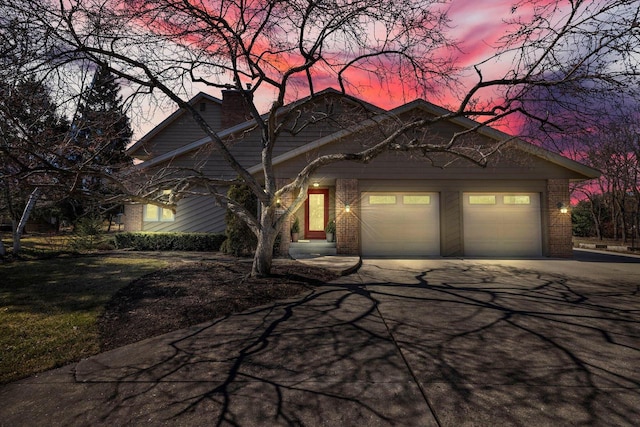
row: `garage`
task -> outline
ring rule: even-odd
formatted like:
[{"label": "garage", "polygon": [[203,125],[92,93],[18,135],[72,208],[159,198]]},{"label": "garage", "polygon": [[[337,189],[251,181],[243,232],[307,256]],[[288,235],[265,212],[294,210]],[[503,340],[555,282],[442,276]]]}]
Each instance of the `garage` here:
[{"label": "garage", "polygon": [[497,257],[521,257],[542,256],[542,243],[540,201],[540,195],[536,193],[463,193],[463,212],[464,252],[466,256]]},{"label": "garage", "polygon": [[362,255],[366,257],[413,257],[436,256],[440,255],[440,237],[439,204],[438,193],[406,192],[363,192],[361,196],[361,231]]}]

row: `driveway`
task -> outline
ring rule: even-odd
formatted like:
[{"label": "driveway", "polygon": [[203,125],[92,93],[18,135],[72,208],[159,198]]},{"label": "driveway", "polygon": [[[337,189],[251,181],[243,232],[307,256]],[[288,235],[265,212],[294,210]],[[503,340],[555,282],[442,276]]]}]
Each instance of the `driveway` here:
[{"label": "driveway", "polygon": [[638,425],[640,416],[640,264],[638,258],[584,258],[594,254],[577,251],[577,260],[365,260],[360,271],[295,299],[263,307],[186,330],[178,331],[102,354],[73,365],[0,388],[0,425],[267,425],[352,426],[399,425],[403,426],[518,425]]}]

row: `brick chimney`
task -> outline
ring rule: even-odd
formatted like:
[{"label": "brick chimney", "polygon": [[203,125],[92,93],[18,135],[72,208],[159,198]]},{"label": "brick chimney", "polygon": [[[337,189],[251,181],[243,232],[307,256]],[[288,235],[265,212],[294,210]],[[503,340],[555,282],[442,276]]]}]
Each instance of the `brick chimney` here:
[{"label": "brick chimney", "polygon": [[250,114],[249,106],[242,92],[236,89],[226,89],[222,91],[222,110],[221,125],[223,130],[248,120],[252,118]]}]

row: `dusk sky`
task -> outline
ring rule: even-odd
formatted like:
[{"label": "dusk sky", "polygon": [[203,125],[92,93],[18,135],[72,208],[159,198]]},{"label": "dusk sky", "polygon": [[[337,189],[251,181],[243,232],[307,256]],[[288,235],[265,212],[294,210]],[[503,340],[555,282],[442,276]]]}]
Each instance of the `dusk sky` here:
[{"label": "dusk sky", "polygon": [[[509,28],[503,21],[518,15],[526,15],[531,11],[520,8],[513,13],[512,9],[514,1],[505,0],[481,0],[472,2],[467,0],[453,0],[448,4],[451,27],[450,37],[456,40],[459,51],[455,55],[458,65],[464,67],[476,64],[490,57],[494,51],[499,39],[506,34]],[[371,80],[370,76],[365,76],[357,83],[360,88],[359,92],[353,94],[383,108],[392,108],[415,99],[418,95],[394,89],[393,81],[383,88],[379,86],[377,81]],[[173,109],[166,109],[162,111],[156,111],[149,122],[137,125],[136,138],[141,137],[170,113]],[[483,70],[485,77],[494,77],[503,73],[510,64],[503,64],[492,62],[484,65]],[[256,97],[258,108],[262,111],[266,111],[275,95],[275,90],[267,89]],[[457,106],[457,99],[450,95],[427,99],[437,104],[445,106]],[[217,97],[221,97],[220,91],[216,93],[205,87],[195,87],[192,96],[200,89]],[[291,91],[294,95],[289,101],[306,95],[308,93]],[[327,86],[338,87],[334,78],[327,79]],[[471,84],[475,83],[475,76],[469,71],[467,81]],[[512,132],[515,130],[503,127],[503,130]]]}]

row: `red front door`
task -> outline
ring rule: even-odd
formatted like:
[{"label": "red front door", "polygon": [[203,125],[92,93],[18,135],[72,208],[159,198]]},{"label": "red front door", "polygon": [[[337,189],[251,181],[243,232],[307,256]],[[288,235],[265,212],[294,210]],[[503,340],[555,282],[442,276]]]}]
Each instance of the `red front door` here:
[{"label": "red front door", "polygon": [[305,217],[305,239],[326,239],[325,228],[328,222],[329,212],[329,189],[309,189],[306,202]]}]

